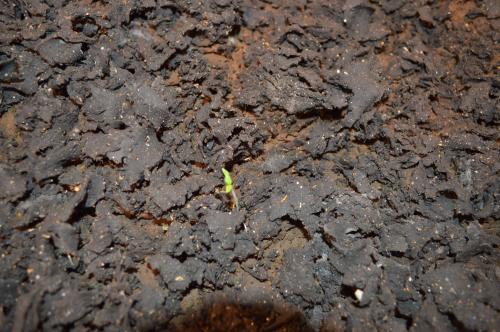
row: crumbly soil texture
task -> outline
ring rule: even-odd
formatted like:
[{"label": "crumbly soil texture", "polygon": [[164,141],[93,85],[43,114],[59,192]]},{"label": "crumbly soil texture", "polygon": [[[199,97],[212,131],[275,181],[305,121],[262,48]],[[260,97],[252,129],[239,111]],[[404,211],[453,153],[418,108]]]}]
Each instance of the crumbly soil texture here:
[{"label": "crumbly soil texture", "polygon": [[[297,0],[144,0],[0,0],[0,327],[2,331],[369,331],[497,331],[500,326],[500,174],[500,3],[495,0]],[[240,207],[225,191],[221,167],[230,170]]]}]

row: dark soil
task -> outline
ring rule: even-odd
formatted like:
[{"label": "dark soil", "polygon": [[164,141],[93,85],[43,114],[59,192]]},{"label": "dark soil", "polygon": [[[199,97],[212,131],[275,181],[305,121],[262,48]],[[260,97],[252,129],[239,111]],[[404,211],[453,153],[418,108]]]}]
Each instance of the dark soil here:
[{"label": "dark soil", "polygon": [[[0,326],[3,331],[389,331],[498,331],[500,324],[500,98],[500,3],[495,0],[457,1],[339,0],[279,1],[229,0],[192,1],[174,0],[0,0]],[[221,167],[230,169],[240,201],[239,212],[224,191]]]}]

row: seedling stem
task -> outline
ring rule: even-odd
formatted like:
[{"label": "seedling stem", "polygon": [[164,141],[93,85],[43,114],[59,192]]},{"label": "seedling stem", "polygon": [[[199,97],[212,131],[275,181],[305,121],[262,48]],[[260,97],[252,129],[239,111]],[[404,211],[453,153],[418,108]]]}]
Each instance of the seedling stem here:
[{"label": "seedling stem", "polygon": [[221,168],[222,172],[224,176],[224,178],[225,190],[226,194],[231,194],[232,199],[234,204],[235,204],[237,210],[239,211],[239,201],[233,187],[233,182],[230,174],[229,171],[224,168]]}]

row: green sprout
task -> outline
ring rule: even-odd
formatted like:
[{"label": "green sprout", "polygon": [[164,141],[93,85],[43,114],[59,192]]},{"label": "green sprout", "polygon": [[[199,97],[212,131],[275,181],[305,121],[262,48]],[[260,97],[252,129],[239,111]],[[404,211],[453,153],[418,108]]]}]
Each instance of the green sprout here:
[{"label": "green sprout", "polygon": [[228,171],[224,168],[221,169],[224,176],[224,182],[226,186],[226,190],[225,191],[226,193],[230,193],[233,189],[233,182],[231,177],[229,171]]},{"label": "green sprout", "polygon": [[239,202],[237,196],[233,187],[233,182],[230,174],[229,171],[224,168],[221,168],[222,172],[224,176],[225,191],[226,195],[230,193],[234,204],[235,204],[237,210],[239,210]]}]

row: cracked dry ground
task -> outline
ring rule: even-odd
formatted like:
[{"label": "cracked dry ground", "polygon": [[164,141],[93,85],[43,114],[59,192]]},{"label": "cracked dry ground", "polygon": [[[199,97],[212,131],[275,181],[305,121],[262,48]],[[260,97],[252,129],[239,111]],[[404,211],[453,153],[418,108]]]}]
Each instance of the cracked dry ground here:
[{"label": "cracked dry ground", "polygon": [[[458,1],[338,0],[264,1],[242,0],[183,1],[0,0],[0,313],[0,330],[5,331],[396,331],[497,331],[500,325],[500,264],[499,256],[500,182],[499,134],[500,4],[497,0]],[[242,207],[237,212],[223,190],[222,166],[231,171]]]}]

